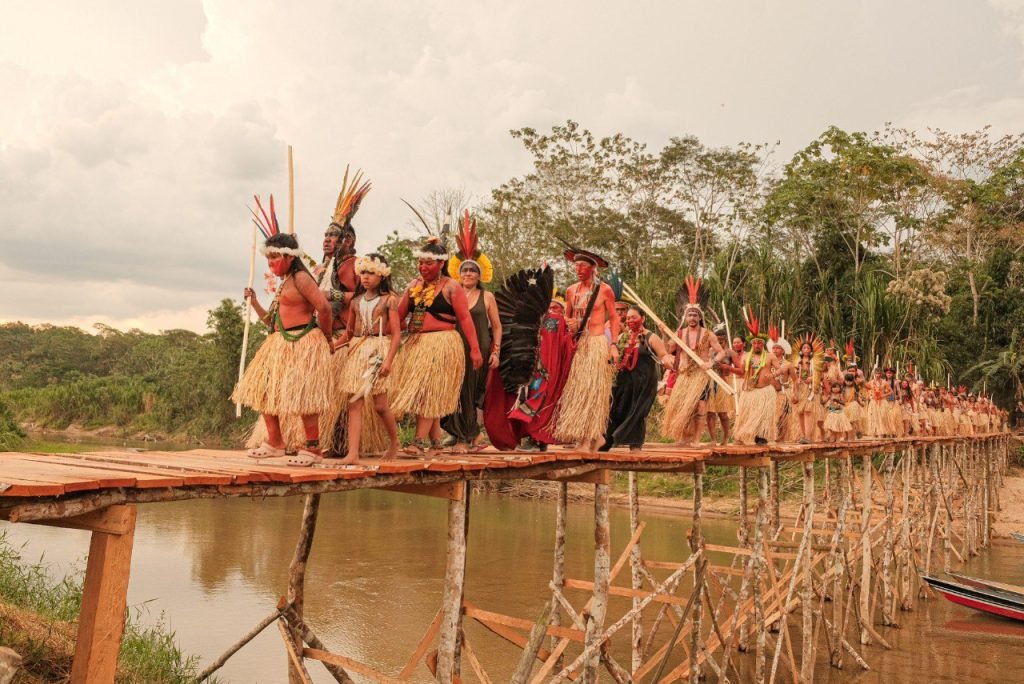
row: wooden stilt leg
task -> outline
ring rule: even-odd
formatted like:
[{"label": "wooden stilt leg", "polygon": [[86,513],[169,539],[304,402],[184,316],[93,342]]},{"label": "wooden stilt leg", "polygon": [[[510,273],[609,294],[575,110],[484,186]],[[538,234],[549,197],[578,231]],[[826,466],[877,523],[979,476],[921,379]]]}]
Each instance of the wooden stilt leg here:
[{"label": "wooden stilt leg", "polygon": [[703,593],[703,584],[705,575],[704,567],[707,563],[706,556],[701,552],[704,544],[702,532],[703,476],[703,464],[698,464],[693,476],[693,520],[689,538],[691,553],[696,554],[701,553],[695,569],[695,578],[699,578],[699,583],[695,580],[694,592],[695,596],[693,607],[690,658],[690,680],[692,684],[697,684],[701,678],[701,664],[700,657],[702,642],[703,603],[701,598]]},{"label": "wooden stilt leg", "polygon": [[[303,617],[304,595],[304,578],[309,555],[311,551],[316,525],[320,500],[320,494],[312,494],[306,496],[298,541],[289,568],[289,582],[287,598],[299,620]],[[291,658],[288,658],[288,677],[290,684],[301,684],[305,679],[304,674]],[[291,634],[297,653],[301,653],[303,648],[301,637],[292,630]]]},{"label": "wooden stilt leg", "polygon": [[[872,564],[872,554],[870,530],[872,501],[872,460],[870,454],[864,454],[862,458],[861,524],[862,564],[860,590],[860,600],[861,620],[869,624],[873,621],[870,598],[871,594]],[[860,639],[861,645],[871,644],[871,636],[868,628],[862,624]]]},{"label": "wooden stilt leg", "polygon": [[93,528],[86,571],[71,679],[72,684],[114,682],[119,649],[123,633],[136,515],[134,506],[117,505],[106,508],[97,515],[106,531]]},{"label": "wooden stilt leg", "polygon": [[[567,482],[559,482],[556,504],[555,539],[553,558],[553,573],[552,582],[559,591],[563,591],[565,586],[565,552],[566,530],[567,500]],[[561,607],[557,600],[552,609],[551,626],[561,626]],[[557,636],[551,636],[551,649],[556,648],[560,640]],[[562,665],[562,659],[560,656],[554,667],[561,669]]]},{"label": "wooden stilt leg", "polygon": [[884,525],[882,559],[882,624],[887,626],[896,624],[892,613],[893,595],[892,564],[894,560],[895,534],[893,521],[894,509],[894,454],[890,452],[885,457],[882,468],[882,475],[885,498],[884,507]]},{"label": "wooden stilt leg", "polygon": [[610,536],[608,510],[609,504],[609,484],[595,484],[595,552],[593,597],[585,635],[585,646],[593,649],[592,655],[584,662],[582,681],[586,684],[595,684],[598,680],[598,670],[600,662],[600,650],[597,646],[602,634],[607,610],[610,567]]},{"label": "wooden stilt leg", "polygon": [[438,661],[436,679],[444,684],[451,684],[461,677],[460,657],[462,634],[463,600],[464,593],[469,517],[469,482],[461,482],[462,496],[448,501],[448,535],[446,572],[442,606],[442,618],[438,646]]},{"label": "wooden stilt leg", "polygon": [[813,578],[812,574],[813,540],[813,522],[815,502],[814,491],[814,462],[803,463],[803,498],[805,519],[804,524],[804,535],[806,547],[800,560],[802,568],[801,611],[803,624],[801,666],[801,682],[808,684],[814,680],[814,631],[813,622],[816,611],[813,605]]},{"label": "wooden stilt leg", "polygon": [[771,507],[770,512],[771,538],[775,539],[778,535],[781,524],[780,511],[780,493],[779,470],[779,462],[772,460],[770,466],[770,487]]},{"label": "wooden stilt leg", "polygon": [[[632,623],[631,646],[631,673],[635,673],[642,664],[643,660],[643,628],[642,613],[637,609],[642,599],[636,595],[632,600],[632,608],[637,611]],[[630,531],[631,537],[636,534],[639,524],[639,510],[638,487],[636,473],[631,470],[628,475],[629,481]],[[630,554],[631,576],[631,585],[634,590],[641,590],[643,586],[643,566],[641,550],[639,543],[634,545]]]},{"label": "wooden stilt leg", "polygon": [[764,601],[764,581],[766,573],[772,571],[765,567],[765,529],[768,513],[769,472],[764,468],[758,468],[758,505],[754,533],[754,544],[752,552],[753,572],[753,592],[756,635],[755,668],[754,682],[761,684],[765,681],[767,637],[767,628]]}]

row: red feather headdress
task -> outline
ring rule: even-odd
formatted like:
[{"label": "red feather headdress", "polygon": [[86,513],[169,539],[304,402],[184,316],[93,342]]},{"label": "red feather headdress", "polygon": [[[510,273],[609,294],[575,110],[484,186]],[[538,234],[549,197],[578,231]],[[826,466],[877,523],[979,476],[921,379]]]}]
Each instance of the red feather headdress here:
[{"label": "red feather headdress", "polygon": [[767,336],[760,329],[760,322],[755,315],[752,308],[749,305],[745,308],[741,309],[745,324],[749,332],[746,341],[751,342],[755,339],[767,340]]},{"label": "red feather headdress", "polygon": [[477,229],[477,220],[471,216],[467,208],[463,215],[463,219],[455,238],[456,250],[451,256],[448,263],[448,272],[451,277],[458,277],[461,266],[466,263],[474,263],[479,267],[480,275],[480,282],[487,283],[493,279],[493,267],[488,257],[479,248],[479,239]]}]

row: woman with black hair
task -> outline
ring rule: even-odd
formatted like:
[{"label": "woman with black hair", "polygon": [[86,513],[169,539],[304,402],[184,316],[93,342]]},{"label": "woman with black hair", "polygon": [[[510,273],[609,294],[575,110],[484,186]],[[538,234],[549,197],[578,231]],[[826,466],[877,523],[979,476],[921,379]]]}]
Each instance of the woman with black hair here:
[{"label": "woman with black hair", "polygon": [[346,325],[337,346],[348,344],[349,348],[340,381],[342,393],[349,397],[348,426],[347,434],[348,448],[343,463],[353,463],[358,460],[363,429],[363,411],[366,400],[372,399],[374,411],[383,423],[388,435],[389,444],[383,455],[384,460],[395,458],[399,447],[396,422],[388,401],[392,366],[400,344],[400,326],[397,297],[392,293],[389,264],[383,256],[375,253],[356,259],[355,271],[359,278],[356,294],[349,307]]},{"label": "woman with black hair", "polygon": [[399,321],[405,321],[409,336],[396,361],[394,375],[395,390],[390,404],[397,415],[412,414],[417,416],[415,440],[409,451],[414,454],[421,454],[440,444],[441,437],[440,418],[456,411],[466,364],[461,337],[456,326],[461,329],[470,348],[470,365],[476,370],[484,364],[464,289],[441,271],[449,256],[437,237],[432,237],[412,255],[417,259],[419,276],[412,281],[402,296],[398,310]]},{"label": "woman with black hair", "polygon": [[330,411],[334,391],[334,376],[331,372],[331,342],[332,313],[330,305],[313,277],[302,262],[302,254],[295,236],[278,232],[272,209],[264,231],[270,234],[262,249],[271,271],[282,280],[269,309],[263,309],[249,287],[243,293],[261,320],[270,327],[271,332],[261,346],[232,394],[233,401],[247,405],[262,414],[267,433],[267,440],[247,453],[252,458],[282,457],[287,446],[281,432],[280,417],[288,415],[301,415],[306,441],[305,446],[288,460],[289,464],[307,466],[321,460],[319,416]]},{"label": "woman with black hair", "polygon": [[470,315],[474,323],[477,345],[481,352],[487,355],[487,362],[479,368],[473,368],[470,362],[470,343],[463,331],[463,343],[466,366],[461,388],[458,410],[441,419],[441,428],[454,437],[454,452],[464,453],[471,447],[480,435],[486,385],[490,369],[498,367],[502,335],[502,328],[495,296],[483,288],[483,284],[490,282],[493,277],[493,269],[489,259],[478,247],[476,224],[467,210],[464,215],[462,228],[456,238],[457,252],[448,261],[447,270],[450,275],[456,274],[465,293]]},{"label": "woman with black hair", "polygon": [[606,451],[615,446],[629,446],[631,451],[639,451],[645,442],[647,418],[656,398],[660,376],[659,366],[672,367],[674,359],[659,336],[645,328],[645,316],[638,306],[628,306],[625,317],[626,329],[618,338],[619,357],[612,395],[612,402],[607,430],[600,451]]}]

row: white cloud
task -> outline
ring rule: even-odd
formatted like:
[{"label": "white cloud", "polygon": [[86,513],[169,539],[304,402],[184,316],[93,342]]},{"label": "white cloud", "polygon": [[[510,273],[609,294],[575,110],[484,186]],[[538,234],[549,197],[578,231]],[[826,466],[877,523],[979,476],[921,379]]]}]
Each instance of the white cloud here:
[{"label": "white cloud", "polygon": [[623,132],[656,148],[672,136],[694,133],[710,144],[784,139],[783,154],[801,147],[831,124],[873,130],[886,121],[974,129],[990,122],[1019,127],[1024,16],[1021,3],[998,0],[989,6],[949,1],[740,3],[484,2],[383,0],[373,3],[314,0],[296,5],[277,0],[165,0],[136,3],[54,1],[15,4],[6,24],[19,30],[0,44],[0,197],[8,230],[0,256],[0,282],[19,293],[0,306],[0,319],[194,321],[201,331],[205,317],[195,313],[237,293],[247,270],[249,226],[245,207],[253,193],[275,193],[285,217],[285,145],[295,146],[296,220],[302,244],[314,249],[330,214],[346,162],[363,168],[375,186],[356,220],[363,250],[408,221],[400,196],[414,200],[441,186],[462,186],[475,198],[528,167],[529,159],[506,131],[526,125],[544,129],[572,117],[599,135]]}]

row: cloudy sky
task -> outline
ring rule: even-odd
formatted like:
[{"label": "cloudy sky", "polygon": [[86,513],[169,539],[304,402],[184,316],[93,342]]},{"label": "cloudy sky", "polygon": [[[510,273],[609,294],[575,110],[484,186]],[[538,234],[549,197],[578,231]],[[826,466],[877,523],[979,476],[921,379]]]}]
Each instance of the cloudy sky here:
[{"label": "cloudy sky", "polygon": [[0,46],[0,201],[7,233],[0,244],[0,319],[90,326],[96,322],[154,330],[178,327],[204,331],[206,312],[225,296],[237,296],[246,279],[250,233],[246,207],[254,193],[277,195],[284,217],[287,193],[286,144],[294,147],[299,241],[314,254],[332,210],[346,162],[363,168],[375,186],[356,219],[361,250],[369,251],[394,229],[407,230],[407,211],[398,198],[417,200],[435,188],[462,187],[478,200],[498,184],[529,169],[529,159],[507,130],[524,126],[545,129],[571,118],[600,135],[622,132],[657,149],[673,136],[693,133],[710,145],[779,140],[783,159],[831,125],[873,131],[888,121],[915,128],[1019,130],[1024,118],[1024,0],[731,1],[535,2],[284,0],[0,0],[4,25]]}]

